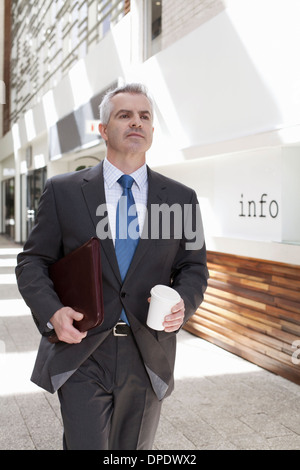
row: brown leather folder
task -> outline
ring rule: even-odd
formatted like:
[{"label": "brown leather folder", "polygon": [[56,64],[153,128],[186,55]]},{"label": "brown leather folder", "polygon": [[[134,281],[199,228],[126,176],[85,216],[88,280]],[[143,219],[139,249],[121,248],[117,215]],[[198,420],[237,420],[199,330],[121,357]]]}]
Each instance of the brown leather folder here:
[{"label": "brown leather folder", "polygon": [[[81,332],[87,331],[98,326],[102,323],[104,318],[103,297],[101,267],[100,244],[98,238],[91,238],[88,242],[68,254],[53,264],[49,266],[49,275],[54,285],[55,290],[63,305],[70,307],[84,315],[83,319],[79,321],[74,321],[74,326]],[[56,342],[53,334],[48,338],[52,342]]]}]

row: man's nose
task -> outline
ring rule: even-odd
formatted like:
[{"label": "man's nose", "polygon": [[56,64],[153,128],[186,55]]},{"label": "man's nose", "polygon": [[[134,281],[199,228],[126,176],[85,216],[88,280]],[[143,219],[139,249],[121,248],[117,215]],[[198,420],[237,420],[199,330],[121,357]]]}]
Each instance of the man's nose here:
[{"label": "man's nose", "polygon": [[142,121],[140,117],[141,116],[135,115],[137,116],[133,116],[132,120],[130,125],[132,126],[130,127],[141,127],[142,125]]}]

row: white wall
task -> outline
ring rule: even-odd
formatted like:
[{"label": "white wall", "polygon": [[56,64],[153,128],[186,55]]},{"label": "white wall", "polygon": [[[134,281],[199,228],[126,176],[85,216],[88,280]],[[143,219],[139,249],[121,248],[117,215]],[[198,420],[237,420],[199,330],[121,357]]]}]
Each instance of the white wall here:
[{"label": "white wall", "polygon": [[290,147],[285,147],[282,152],[282,161],[281,165],[282,177],[282,206],[283,210],[282,219],[282,241],[290,243],[300,243],[300,186],[299,182],[300,170],[300,146],[296,147],[292,146]]},{"label": "white wall", "polygon": [[[193,157],[197,156],[194,148],[220,143],[253,135],[257,135],[300,124],[300,62],[297,58],[299,53],[300,33],[298,22],[300,15],[300,2],[296,0],[240,0],[230,2],[227,9],[180,40],[147,61],[142,68],[141,76],[149,85],[157,102],[160,124],[172,150],[175,144],[181,151],[181,156],[189,158],[193,148]],[[300,142],[300,133],[298,128],[294,138]]]},{"label": "white wall", "polygon": [[197,193],[201,209],[207,246],[209,250],[226,252],[234,254],[296,264],[300,264],[300,213],[299,209],[300,195],[298,180],[300,160],[300,147],[265,148],[195,160],[183,163],[156,167],[159,172],[184,183],[193,188]]}]

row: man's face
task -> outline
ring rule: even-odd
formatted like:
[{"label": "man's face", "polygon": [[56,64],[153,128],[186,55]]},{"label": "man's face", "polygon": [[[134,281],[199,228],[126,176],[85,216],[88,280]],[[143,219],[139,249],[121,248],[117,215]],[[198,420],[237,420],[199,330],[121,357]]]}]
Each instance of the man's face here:
[{"label": "man's face", "polygon": [[113,151],[119,154],[143,154],[149,149],[152,143],[153,131],[153,118],[150,103],[146,96],[141,94],[121,93],[111,99],[112,109],[109,122],[105,125],[100,125],[100,130],[102,137],[106,140],[108,151]]}]

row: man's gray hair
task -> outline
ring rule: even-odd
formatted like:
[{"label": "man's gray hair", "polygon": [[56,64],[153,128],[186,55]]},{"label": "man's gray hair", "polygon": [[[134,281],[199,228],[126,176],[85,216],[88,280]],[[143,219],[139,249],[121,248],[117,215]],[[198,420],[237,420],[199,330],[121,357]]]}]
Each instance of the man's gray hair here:
[{"label": "man's gray hair", "polygon": [[145,85],[138,83],[132,83],[126,84],[118,87],[112,90],[110,90],[105,94],[99,107],[100,116],[100,120],[102,124],[106,125],[109,121],[112,109],[111,99],[118,94],[122,93],[141,94],[145,96],[149,100],[151,107],[151,112],[153,117],[153,101]]}]

